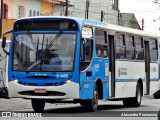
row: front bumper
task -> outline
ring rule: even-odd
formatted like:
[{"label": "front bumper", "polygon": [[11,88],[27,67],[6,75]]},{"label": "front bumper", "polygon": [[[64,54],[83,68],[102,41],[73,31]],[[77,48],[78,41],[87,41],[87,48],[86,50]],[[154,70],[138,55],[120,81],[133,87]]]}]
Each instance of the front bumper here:
[{"label": "front bumper", "polygon": [[[14,98],[18,98],[35,99],[79,99],[79,84],[77,83],[72,82],[64,84],[65,85],[59,86],[28,86],[22,85],[14,81],[10,81],[8,84],[9,97],[12,98],[12,97]],[[45,94],[40,94],[38,93],[36,94],[34,92],[35,89],[46,89],[47,92],[54,93],[64,93],[62,94],[58,94],[60,95],[54,94],[49,94],[51,95]],[[26,92],[31,93],[29,94],[27,94],[26,93],[28,93]],[[25,93],[25,94],[23,94],[21,93]],[[32,93],[33,93],[35,94],[31,94]]]}]

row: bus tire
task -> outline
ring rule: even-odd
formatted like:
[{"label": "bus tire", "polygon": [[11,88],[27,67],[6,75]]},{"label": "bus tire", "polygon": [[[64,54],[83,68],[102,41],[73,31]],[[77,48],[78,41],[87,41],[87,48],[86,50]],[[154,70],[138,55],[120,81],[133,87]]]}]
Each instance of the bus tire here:
[{"label": "bus tire", "polygon": [[156,99],[160,99],[160,90],[158,91],[157,92],[153,94],[155,100]]},{"label": "bus tire", "polygon": [[126,107],[139,107],[141,103],[142,95],[142,88],[140,84],[138,82],[136,90],[136,96],[132,98],[127,98],[123,99],[123,105]]},{"label": "bus tire", "polygon": [[44,109],[45,105],[45,101],[43,100],[36,99],[32,99],[31,101],[33,110],[37,113],[42,113]]},{"label": "bus tire", "polygon": [[132,102],[131,104],[131,98],[126,98],[124,99],[123,100],[123,105],[126,107],[131,107]]},{"label": "bus tire", "polygon": [[94,89],[93,98],[92,99],[88,101],[88,103],[87,108],[88,106],[89,111],[96,112],[98,109],[98,90],[96,85]]},{"label": "bus tire", "polygon": [[137,84],[136,93],[136,97],[132,98],[132,107],[139,107],[141,105],[142,95],[142,88],[140,83]]},{"label": "bus tire", "polygon": [[82,107],[86,107],[88,103],[88,101],[86,100],[82,100],[81,99],[80,104]]}]

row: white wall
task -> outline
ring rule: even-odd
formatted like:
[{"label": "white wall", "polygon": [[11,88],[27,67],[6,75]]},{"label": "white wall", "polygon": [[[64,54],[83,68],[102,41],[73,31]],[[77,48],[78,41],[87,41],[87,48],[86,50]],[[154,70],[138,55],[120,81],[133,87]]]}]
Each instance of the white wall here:
[{"label": "white wall", "polygon": [[41,12],[40,11],[40,0],[6,0],[3,2],[8,4],[8,18],[11,19],[17,19],[18,17],[18,6],[24,6],[25,10],[25,17],[29,17],[29,12],[30,8],[32,11],[35,10],[37,15],[37,11]]},{"label": "white wall", "polygon": [[28,1],[28,5],[26,11],[26,17],[29,17],[29,11],[32,10],[32,16],[33,14],[34,9],[36,12],[36,16],[38,11],[40,15],[41,6],[40,5],[40,0],[26,0]]}]

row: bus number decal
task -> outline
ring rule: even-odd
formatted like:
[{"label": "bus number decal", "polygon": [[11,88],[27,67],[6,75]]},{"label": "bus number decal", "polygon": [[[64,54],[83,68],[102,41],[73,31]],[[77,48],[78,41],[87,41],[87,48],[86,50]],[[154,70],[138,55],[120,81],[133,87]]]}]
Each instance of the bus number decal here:
[{"label": "bus number decal", "polygon": [[94,67],[96,72],[100,71],[99,70],[99,64],[95,64],[95,66]]},{"label": "bus number decal", "polygon": [[89,84],[84,84],[84,88],[89,88]]},{"label": "bus number decal", "polygon": [[68,78],[68,74],[57,74],[56,77],[59,78]]}]

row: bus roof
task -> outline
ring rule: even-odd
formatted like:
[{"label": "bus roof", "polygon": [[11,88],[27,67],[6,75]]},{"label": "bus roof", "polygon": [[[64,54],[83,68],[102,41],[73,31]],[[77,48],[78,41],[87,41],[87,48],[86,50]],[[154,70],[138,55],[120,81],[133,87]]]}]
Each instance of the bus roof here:
[{"label": "bus roof", "polygon": [[21,18],[15,21],[19,21],[29,19],[68,19],[76,21],[79,24],[77,25],[84,26],[92,26],[102,29],[112,30],[114,31],[125,32],[133,34],[146,36],[150,37],[154,37],[158,38],[158,35],[155,33],[148,32],[136,29],[125,27],[111,24],[100,22],[86,19],[82,18],[69,17],[63,16],[36,16],[38,17],[33,17]]}]

